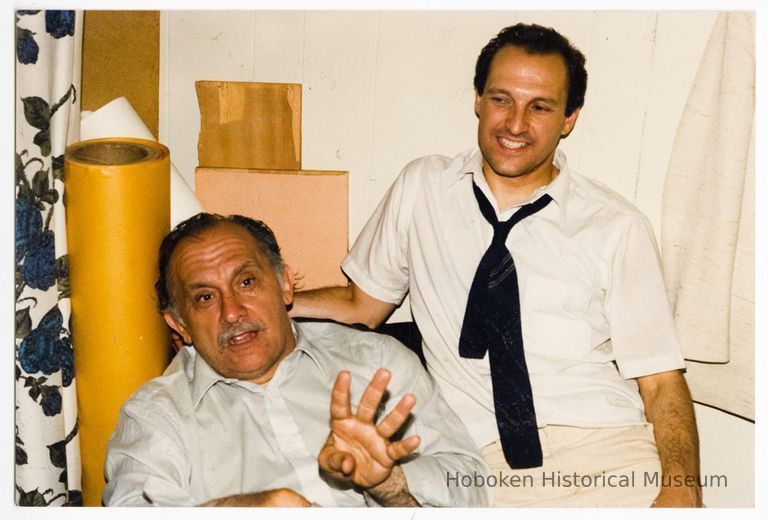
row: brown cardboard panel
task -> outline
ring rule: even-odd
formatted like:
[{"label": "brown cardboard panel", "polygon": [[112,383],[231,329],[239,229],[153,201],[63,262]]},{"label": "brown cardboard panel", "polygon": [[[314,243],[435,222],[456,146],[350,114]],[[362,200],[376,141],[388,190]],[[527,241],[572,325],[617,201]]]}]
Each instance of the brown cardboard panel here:
[{"label": "brown cardboard panel", "polygon": [[300,284],[301,289],[309,289],[330,285],[346,285],[346,280],[339,267],[348,250],[348,172],[324,171],[282,171],[246,169],[220,169],[197,167],[196,172],[196,196],[206,211],[223,214],[240,214],[264,221],[275,233],[287,264],[302,276]]},{"label": "brown cardboard panel", "polygon": [[94,111],[115,98],[126,97],[152,133],[158,136],[159,60],[159,11],[89,11],[84,12],[81,102],[82,110]]},{"label": "brown cardboard panel", "polygon": [[206,81],[197,81],[195,84],[200,107],[201,125],[198,147],[198,162],[201,167],[301,170],[301,84],[295,84]]}]

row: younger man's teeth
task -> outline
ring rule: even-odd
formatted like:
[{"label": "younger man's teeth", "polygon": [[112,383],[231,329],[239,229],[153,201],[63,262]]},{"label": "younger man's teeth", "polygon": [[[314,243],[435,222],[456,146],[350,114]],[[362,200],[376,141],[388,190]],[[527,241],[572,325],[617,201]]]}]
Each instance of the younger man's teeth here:
[{"label": "younger man's teeth", "polygon": [[527,143],[508,140],[509,139],[500,138],[500,142],[506,147],[511,148],[520,148],[524,146],[526,146],[526,144]]}]

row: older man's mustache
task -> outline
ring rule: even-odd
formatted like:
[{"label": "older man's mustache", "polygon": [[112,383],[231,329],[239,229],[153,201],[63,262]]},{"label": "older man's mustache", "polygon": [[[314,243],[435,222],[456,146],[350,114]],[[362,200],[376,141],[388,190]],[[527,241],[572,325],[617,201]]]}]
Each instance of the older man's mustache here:
[{"label": "older man's mustache", "polygon": [[234,336],[248,332],[260,332],[264,328],[262,324],[255,322],[243,321],[229,327],[218,335],[219,345],[225,346]]}]

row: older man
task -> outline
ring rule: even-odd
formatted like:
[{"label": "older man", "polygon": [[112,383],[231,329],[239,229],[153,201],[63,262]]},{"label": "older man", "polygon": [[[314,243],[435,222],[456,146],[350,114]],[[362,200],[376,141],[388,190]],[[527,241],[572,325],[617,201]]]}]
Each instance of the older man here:
[{"label": "older man", "polygon": [[[421,368],[416,356],[389,337],[356,331],[332,324],[297,324],[289,320],[286,309],[293,299],[293,272],[283,264],[275,237],[265,224],[244,217],[201,214],[180,224],[163,240],[160,256],[160,275],[156,285],[161,311],[168,324],[191,346],[181,350],[163,376],[146,383],[123,405],[117,429],[107,445],[105,505],[334,506],[382,505],[387,506],[466,506],[487,504],[486,490],[448,485],[448,476],[483,474],[484,465],[460,421],[441,398],[432,379]],[[349,399],[360,404],[353,411]]]}]

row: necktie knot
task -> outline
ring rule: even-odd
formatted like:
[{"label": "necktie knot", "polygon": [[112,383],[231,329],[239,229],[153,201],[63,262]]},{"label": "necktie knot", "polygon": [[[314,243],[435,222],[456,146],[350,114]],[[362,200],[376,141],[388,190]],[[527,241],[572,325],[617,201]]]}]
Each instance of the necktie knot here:
[{"label": "necktie knot", "polygon": [[493,234],[492,243],[495,245],[504,244],[511,230],[512,226],[508,225],[510,221],[500,221],[492,224],[494,233]]},{"label": "necktie knot", "polygon": [[484,217],[493,228],[494,232],[492,243],[496,244],[505,242],[512,228],[519,222],[527,217],[536,213],[548,205],[552,200],[551,195],[545,194],[534,202],[521,206],[507,221],[499,221],[492,205],[477,185],[473,182],[473,191],[481,212]]}]

